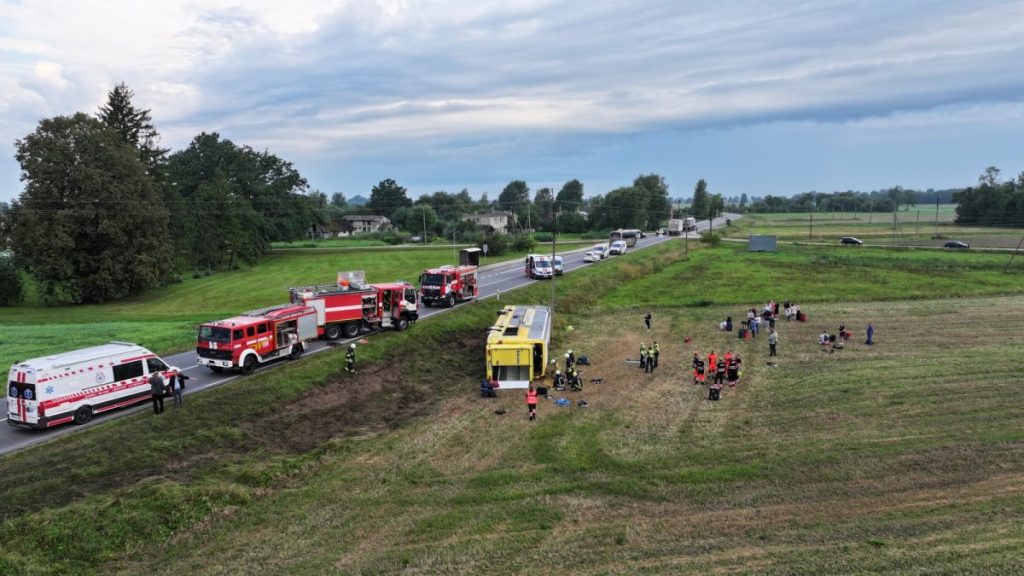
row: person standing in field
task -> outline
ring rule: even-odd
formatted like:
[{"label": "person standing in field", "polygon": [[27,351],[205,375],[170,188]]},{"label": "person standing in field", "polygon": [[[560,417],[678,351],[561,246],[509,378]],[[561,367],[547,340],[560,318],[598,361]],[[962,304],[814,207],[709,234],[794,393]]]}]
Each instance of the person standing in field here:
[{"label": "person standing in field", "polygon": [[647,357],[647,349],[642,342],[640,345],[640,368],[646,371],[646,365],[648,360]]},{"label": "person standing in field", "polygon": [[768,341],[770,352],[769,356],[777,356],[777,351],[778,335],[774,327],[769,329]]},{"label": "person standing in field", "polygon": [[707,370],[711,372],[712,378],[714,377],[714,373],[716,366],[717,360],[717,356],[713,350],[708,354],[707,361]]},{"label": "person standing in field", "polygon": [[659,360],[660,350],[657,341],[653,342],[653,367],[657,369]]},{"label": "person standing in field", "polygon": [[873,324],[869,323],[867,327],[867,338],[865,343],[868,345],[873,345],[873,335],[874,331]]},{"label": "person standing in field", "polygon": [[528,388],[525,395],[528,409],[528,415],[530,421],[535,420],[537,403],[537,392],[531,383]]},{"label": "person standing in field", "polygon": [[715,385],[721,386],[724,384],[727,366],[724,357],[717,358],[717,361],[715,367]]},{"label": "person standing in field", "polygon": [[174,399],[174,405],[176,408],[183,406],[183,394],[185,387],[185,380],[190,379],[190,377],[183,374],[180,369],[173,371],[170,380],[170,387],[173,393]]},{"label": "person standing in field", "polygon": [[698,352],[695,352],[693,358],[692,364],[694,372],[693,375],[693,385],[703,385],[705,378],[705,365],[704,361],[700,356]]},{"label": "person standing in field", "polygon": [[652,328],[652,315],[650,311],[648,311],[644,317],[644,321],[646,326],[647,331],[650,331]]},{"label": "person standing in field", "polygon": [[356,343],[351,343],[346,353],[346,366],[345,370],[349,373],[356,373],[355,365],[356,359]]},{"label": "person standing in field", "polygon": [[156,414],[161,414],[164,410],[164,404],[165,382],[163,376],[160,372],[153,372],[148,381],[151,387],[151,396],[155,415]]},{"label": "person standing in field", "polygon": [[738,356],[730,356],[726,366],[727,370],[727,379],[730,387],[735,387],[737,382],[739,379],[739,370],[740,362]]}]

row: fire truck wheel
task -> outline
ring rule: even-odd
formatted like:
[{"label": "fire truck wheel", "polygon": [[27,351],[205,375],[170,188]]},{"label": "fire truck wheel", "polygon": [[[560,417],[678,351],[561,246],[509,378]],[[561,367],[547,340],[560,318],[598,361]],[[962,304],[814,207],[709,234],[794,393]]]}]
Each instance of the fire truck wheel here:
[{"label": "fire truck wheel", "polygon": [[454,294],[449,293],[446,304],[449,308],[454,307],[454,306],[456,302]]},{"label": "fire truck wheel", "polygon": [[336,340],[341,337],[341,329],[339,325],[335,324],[332,324],[326,327],[325,334],[326,338],[330,340]]},{"label": "fire truck wheel", "polygon": [[395,325],[397,331],[402,331],[406,330],[409,326],[409,321],[405,318],[399,318]]},{"label": "fire truck wheel", "polygon": [[358,322],[351,322],[344,325],[344,334],[346,338],[353,338],[359,335],[360,328]]},{"label": "fire truck wheel", "polygon": [[257,362],[255,356],[249,355],[245,360],[242,365],[241,370],[242,374],[251,374],[255,370]]},{"label": "fire truck wheel", "polygon": [[86,424],[92,419],[93,415],[93,411],[91,407],[87,406],[80,406],[75,412],[73,419],[75,424],[82,425]]}]

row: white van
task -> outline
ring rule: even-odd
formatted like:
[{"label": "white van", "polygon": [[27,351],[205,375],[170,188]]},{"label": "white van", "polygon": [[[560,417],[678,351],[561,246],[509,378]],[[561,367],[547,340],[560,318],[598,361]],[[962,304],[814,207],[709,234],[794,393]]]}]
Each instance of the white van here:
[{"label": "white van", "polygon": [[611,243],[609,250],[609,255],[621,255],[626,253],[627,249],[627,245],[625,241],[619,240]]},{"label": "white van", "polygon": [[533,279],[538,279],[545,278],[549,279],[553,277],[553,269],[550,257],[541,255],[531,254],[526,257],[525,264],[525,275]]},{"label": "white van", "polygon": [[73,421],[77,424],[85,424],[96,414],[143,401],[150,397],[149,375],[160,371],[166,380],[176,368],[170,367],[153,353],[137,344],[122,342],[111,342],[107,344],[19,362],[10,367],[8,390],[8,423],[13,426],[36,428],[46,428]]},{"label": "white van", "polygon": [[608,257],[609,247],[607,244],[602,243],[596,245],[591,248],[591,250],[599,255],[600,259],[604,259]]}]

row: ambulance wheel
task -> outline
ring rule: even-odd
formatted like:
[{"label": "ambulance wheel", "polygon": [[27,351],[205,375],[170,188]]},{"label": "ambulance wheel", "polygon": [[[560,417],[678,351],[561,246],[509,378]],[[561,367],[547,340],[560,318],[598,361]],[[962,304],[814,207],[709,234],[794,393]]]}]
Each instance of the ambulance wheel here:
[{"label": "ambulance wheel", "polygon": [[344,325],[343,330],[346,338],[353,338],[358,336],[360,329],[359,324],[355,322],[351,322]]},{"label": "ambulance wheel", "polygon": [[294,345],[291,351],[290,356],[290,360],[296,360],[302,355],[303,351],[302,346],[298,345]]},{"label": "ambulance wheel", "polygon": [[241,367],[241,374],[251,374],[255,370],[257,363],[255,356],[250,355],[246,358]]},{"label": "ambulance wheel", "polygon": [[83,425],[87,423],[92,419],[93,415],[93,411],[91,407],[87,406],[80,406],[75,412],[73,419],[74,423],[78,425]]},{"label": "ambulance wheel", "polygon": [[401,318],[396,321],[395,327],[397,331],[402,331],[406,330],[409,326],[409,321],[405,318]]},{"label": "ambulance wheel", "polygon": [[325,335],[328,340],[338,340],[341,336],[341,327],[336,324],[332,324],[327,326],[325,330]]},{"label": "ambulance wheel", "polygon": [[208,367],[211,371],[215,373],[219,373],[223,371],[223,367],[217,366],[208,366]]},{"label": "ambulance wheel", "polygon": [[447,299],[446,303],[448,308],[454,307],[454,306],[456,302],[454,294],[450,293],[447,298]]}]

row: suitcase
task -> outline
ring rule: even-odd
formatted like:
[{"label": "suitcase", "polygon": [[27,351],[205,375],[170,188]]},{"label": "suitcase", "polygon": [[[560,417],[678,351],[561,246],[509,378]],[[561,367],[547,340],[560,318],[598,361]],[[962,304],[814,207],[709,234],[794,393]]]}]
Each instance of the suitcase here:
[{"label": "suitcase", "polygon": [[715,401],[719,400],[720,396],[720,389],[712,386],[709,390],[709,397],[708,395],[709,400]]},{"label": "suitcase", "polygon": [[537,386],[536,391],[538,396],[547,396],[548,394],[548,388],[544,386]]}]

